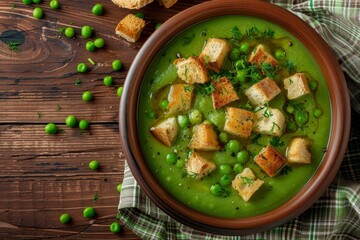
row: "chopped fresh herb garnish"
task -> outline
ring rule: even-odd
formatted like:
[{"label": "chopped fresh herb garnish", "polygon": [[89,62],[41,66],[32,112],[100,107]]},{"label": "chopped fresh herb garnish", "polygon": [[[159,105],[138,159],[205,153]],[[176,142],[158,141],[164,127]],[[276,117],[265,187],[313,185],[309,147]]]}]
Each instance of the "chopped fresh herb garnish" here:
[{"label": "chopped fresh herb garnish", "polygon": [[207,35],[207,31],[205,29],[201,32],[201,36],[203,36],[203,37]]},{"label": "chopped fresh herb garnish", "polygon": [[209,63],[209,57],[210,56],[206,55],[205,60],[205,65],[207,66]]},{"label": "chopped fresh herb garnish", "polygon": [[238,27],[234,26],[236,27],[234,27],[230,30],[232,35],[232,38],[237,39],[241,39],[243,36],[241,32]]},{"label": "chopped fresh herb garnish", "polygon": [[190,156],[192,152],[192,150],[188,148],[184,151],[186,151],[186,158],[187,160]]},{"label": "chopped fresh herb garnish", "polygon": [[287,165],[283,167],[280,172],[282,176],[283,175],[288,175],[291,171],[292,173],[292,167]]},{"label": "chopped fresh herb garnish", "polygon": [[262,33],[262,37],[265,38],[270,38],[274,36],[274,31],[270,29],[265,29]]},{"label": "chopped fresh herb garnish", "polygon": [[184,87],[184,91],[187,92],[192,92],[193,90],[193,88],[189,85],[188,85]]},{"label": "chopped fresh herb garnish", "polygon": [[271,129],[270,132],[271,133],[272,133],[276,130],[274,129],[277,128],[280,130],[281,129],[279,125],[274,122],[271,123],[273,124]]},{"label": "chopped fresh herb garnish", "polygon": [[184,37],[183,41],[183,45],[187,45],[194,39],[195,35],[195,34],[192,33],[191,35],[188,35]]},{"label": "chopped fresh herb garnish", "polygon": [[40,112],[37,113],[38,115],[39,120],[41,117],[42,119],[43,114]]},{"label": "chopped fresh herb garnish", "polygon": [[88,58],[88,61],[93,65],[97,64],[90,58]]},{"label": "chopped fresh herb garnish", "polygon": [[196,178],[198,174],[193,172],[192,172],[188,174],[191,178]]},{"label": "chopped fresh herb garnish", "polygon": [[266,107],[264,112],[262,114],[265,118],[269,118],[269,117],[273,116],[272,112],[271,112],[269,107]]},{"label": "chopped fresh herb garnish", "polygon": [[284,142],[281,141],[280,137],[274,137],[270,140],[270,144],[275,147],[280,147],[285,145]]},{"label": "chopped fresh herb garnish", "polygon": [[274,67],[274,66],[269,63],[262,63],[261,65],[261,69],[266,76],[268,76],[268,77],[273,79],[275,75],[275,74],[278,69]]},{"label": "chopped fresh herb garnish", "polygon": [[95,203],[98,199],[99,199],[100,195],[97,191],[93,196],[93,199]]},{"label": "chopped fresh herb garnish", "polygon": [[274,36],[274,31],[270,29],[266,29],[262,32],[258,29],[255,27],[253,27],[246,31],[246,36],[248,39],[259,38],[270,38]]},{"label": "chopped fresh herb garnish", "polygon": [[12,9],[16,8],[17,6],[17,4],[15,3],[12,4]]},{"label": "chopped fresh herb garnish", "polygon": [[7,44],[10,50],[18,52],[19,50],[18,46],[22,45],[20,44],[22,43],[12,41],[8,41],[10,42],[7,42]]},{"label": "chopped fresh herb garnish", "polygon": [[257,145],[262,146],[262,145],[258,143],[258,141],[261,136],[261,134],[257,134],[253,139],[253,144]]},{"label": "chopped fresh herb garnish", "polygon": [[81,80],[80,79],[76,79],[75,84],[76,85],[80,85],[81,84]]},{"label": "chopped fresh herb garnish", "polygon": [[251,186],[253,184],[254,180],[250,178],[246,177],[241,177],[241,178],[245,184],[247,186]]},{"label": "chopped fresh herb garnish", "polygon": [[62,27],[58,29],[59,33],[64,34],[66,28]]},{"label": "chopped fresh herb garnish", "polygon": [[195,87],[196,91],[204,96],[209,95],[216,90],[215,89],[215,88],[211,81],[210,83],[200,84],[195,84]]},{"label": "chopped fresh herb garnish", "polygon": [[56,111],[60,111],[61,110],[61,106],[60,105],[56,105]]},{"label": "chopped fresh herb garnish", "polygon": [[250,111],[252,110],[252,107],[249,101],[247,103],[241,106],[240,107],[240,108]]},{"label": "chopped fresh herb garnish", "polygon": [[292,74],[296,71],[296,67],[294,63],[292,61],[288,60],[286,61],[281,65],[285,68],[286,68],[289,73]]}]

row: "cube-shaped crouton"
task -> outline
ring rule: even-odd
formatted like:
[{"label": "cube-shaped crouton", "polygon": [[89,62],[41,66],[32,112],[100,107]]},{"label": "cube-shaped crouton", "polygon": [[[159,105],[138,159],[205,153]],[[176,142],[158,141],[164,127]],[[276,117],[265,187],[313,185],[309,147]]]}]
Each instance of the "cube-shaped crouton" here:
[{"label": "cube-shaped crouton", "polygon": [[251,169],[247,168],[246,168],[239,174],[238,174],[232,182],[232,187],[236,190],[237,190],[239,194],[246,203],[256,191],[261,187],[264,182],[263,180],[257,179]]},{"label": "cube-shaped crouton", "polygon": [[284,86],[284,87],[287,91],[287,98],[290,100],[298,98],[311,92],[311,91],[308,85],[308,81],[306,75],[303,73],[295,73],[295,74],[283,80]]},{"label": "cube-shaped crouton", "polygon": [[139,9],[152,2],[154,1],[152,0],[112,0],[112,2],[122,8],[133,9]]},{"label": "cube-shaped crouton", "polygon": [[209,81],[210,79],[207,73],[207,69],[206,68],[197,57],[190,57],[187,59],[182,58],[174,60],[174,63],[177,68],[177,73],[179,78],[186,82],[190,84],[199,83],[205,83]]},{"label": "cube-shaped crouton", "polygon": [[311,163],[311,159],[310,144],[309,140],[304,138],[296,138],[291,141],[286,153],[288,162],[291,164],[309,164]]},{"label": "cube-shaped crouton", "polygon": [[233,86],[229,80],[225,77],[221,77],[219,81],[213,81],[213,85],[215,89],[216,90],[212,92],[212,97],[214,110],[222,107],[233,101],[238,100],[239,98]]},{"label": "cube-shaped crouton", "polygon": [[178,0],[159,0],[160,5],[162,5],[166,8],[169,8],[174,5],[177,1]]},{"label": "cube-shaped crouton", "polygon": [[219,150],[222,148],[217,135],[211,124],[203,123],[202,124],[196,125],[194,126],[192,131],[193,135],[189,145],[189,148],[203,151],[214,151]]},{"label": "cube-shaped crouton", "polygon": [[220,72],[221,69],[224,61],[226,57],[230,50],[230,47],[226,40],[217,38],[209,38],[206,43],[199,57],[200,61],[208,68],[216,72]]},{"label": "cube-shaped crouton", "polygon": [[145,22],[143,19],[139,18],[132,14],[128,14],[125,18],[120,21],[116,27],[115,32],[116,30],[116,34],[130,42],[131,42],[135,43],[138,39],[139,38],[141,33],[145,26]]},{"label": "cube-shaped crouton", "polygon": [[196,179],[200,179],[205,176],[209,174],[211,172],[216,168],[216,165],[212,162],[204,158],[194,151],[193,150],[185,166],[187,171],[188,175],[192,176]]},{"label": "cube-shaped crouton", "polygon": [[185,84],[175,84],[171,86],[170,91],[168,97],[169,104],[168,105],[168,114],[173,114],[187,111],[191,106],[193,95],[193,88],[195,88],[191,85]]},{"label": "cube-shaped crouton", "polygon": [[275,136],[281,136],[283,132],[285,125],[285,119],[284,115],[280,110],[272,108],[265,106],[260,106],[262,107],[257,107],[255,110],[255,119],[253,131],[258,133]]},{"label": "cube-shaped crouton", "polygon": [[261,64],[270,64],[275,67],[276,66],[279,64],[275,58],[267,51],[266,50],[265,46],[261,44],[260,44],[256,46],[249,59],[248,62],[255,64],[259,66],[259,68],[261,68]]},{"label": "cube-shaped crouton", "polygon": [[272,177],[283,167],[286,162],[286,159],[279,153],[273,148],[269,145],[266,146],[268,147],[263,148],[260,153],[256,156],[254,160],[268,175],[268,176]]},{"label": "cube-shaped crouton", "polygon": [[263,105],[266,103],[270,101],[278,95],[281,91],[281,90],[276,83],[276,82],[271,79],[267,77],[245,90],[244,94],[247,96],[251,103],[258,106],[259,105]]},{"label": "cube-shaped crouton", "polygon": [[150,129],[151,133],[162,143],[167,146],[170,147],[174,141],[177,135],[178,131],[178,127],[177,122],[175,117],[171,117],[162,122],[155,126]]},{"label": "cube-shaped crouton", "polygon": [[243,109],[231,107],[230,107],[226,109],[226,119],[224,127],[224,131],[225,131],[231,134],[244,138],[248,138],[251,134],[252,129],[254,120],[254,113],[251,112]]}]

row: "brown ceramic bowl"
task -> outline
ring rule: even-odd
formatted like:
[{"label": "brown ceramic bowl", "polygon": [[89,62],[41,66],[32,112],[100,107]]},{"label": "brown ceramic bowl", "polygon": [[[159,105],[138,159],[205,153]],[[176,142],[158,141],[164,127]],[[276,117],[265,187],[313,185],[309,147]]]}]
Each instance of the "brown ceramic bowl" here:
[{"label": "brown ceramic bowl", "polygon": [[[350,106],[347,88],[342,71],[332,51],[326,43],[315,31],[299,18],[284,9],[262,1],[246,0],[223,0],[219,1],[210,1],[190,8],[178,14],[169,20],[149,38],[137,55],[129,71],[126,81],[120,109],[120,126],[121,138],[129,166],[135,178],[148,197],[162,210],[176,220],[184,224],[203,231],[217,234],[232,235],[259,232],[282,224],[292,219],[310,207],[325,191],[335,176],[340,166],[347,146],[350,128]],[[304,187],[291,199],[279,207],[269,212],[252,217],[232,219],[217,218],[200,213],[181,204],[162,188],[155,178],[147,165],[140,148],[137,126],[137,114],[138,94],[147,68],[155,56],[163,46],[181,31],[201,21],[219,16],[232,14],[254,16],[278,24],[298,38],[309,50],[318,63],[326,79],[330,95],[332,114],[330,137],[327,151],[317,171]]]}]

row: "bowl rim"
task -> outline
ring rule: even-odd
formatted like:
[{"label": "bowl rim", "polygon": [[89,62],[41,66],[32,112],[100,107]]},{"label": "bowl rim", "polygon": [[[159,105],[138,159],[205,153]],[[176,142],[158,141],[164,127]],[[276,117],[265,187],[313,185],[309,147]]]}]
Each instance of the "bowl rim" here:
[{"label": "bowl rim", "polygon": [[[120,135],[123,149],[130,169],[141,188],[148,197],[162,210],[168,215],[181,223],[199,230],[216,234],[229,235],[248,234],[263,231],[280,225],[296,217],[312,205],[323,193],[328,187],[335,176],[340,166],[347,147],[347,143],[349,138],[351,113],[349,95],[344,75],[331,49],[318,33],[302,20],[290,12],[273,4],[257,0],[216,0],[199,4],[189,8],[177,14],[164,23],[161,27],[153,33],[138,52],[129,70],[124,86],[124,92],[120,102],[119,121]],[[276,24],[285,29],[300,40],[308,49],[318,63],[325,77],[329,92],[332,113],[329,146],[318,169],[313,176],[298,193],[282,205],[266,213],[251,217],[228,219],[206,215],[183,205],[166,192],[156,180],[148,166],[141,152],[137,131],[137,110],[138,94],[148,66],[161,48],[183,30],[199,22],[224,15],[244,15],[258,17]]]}]

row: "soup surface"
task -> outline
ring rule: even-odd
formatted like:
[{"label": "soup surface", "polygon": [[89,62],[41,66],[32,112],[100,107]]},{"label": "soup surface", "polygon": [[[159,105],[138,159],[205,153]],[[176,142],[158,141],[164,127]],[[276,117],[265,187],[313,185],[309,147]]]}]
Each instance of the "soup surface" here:
[{"label": "soup surface", "polygon": [[[142,152],[155,177],[172,196],[185,205],[198,211],[214,216],[229,218],[253,216],[272,210],[294,196],[310,179],[320,164],[327,146],[331,121],[330,105],[328,92],[324,78],[319,67],[306,48],[291,34],[277,25],[267,21],[247,16],[223,16],[197,24],[180,33],[161,50],[151,64],[143,82],[139,96],[138,119],[138,128]],[[205,54],[201,63],[209,80],[205,83],[190,83],[189,74],[192,69],[185,64],[185,69],[181,78],[179,63],[193,59],[198,61],[202,52],[211,39],[225,42],[224,60],[220,67],[210,68],[211,59]],[[262,103],[250,98],[255,96],[247,90],[267,78],[270,83],[275,83],[278,89],[264,89],[276,95]],[[231,128],[231,114],[234,109],[250,116],[247,120],[250,125],[250,132],[239,134]],[[289,148],[294,139],[303,140],[311,157],[311,162],[303,163],[303,152],[294,152],[298,155],[302,155],[298,163],[290,157]],[[267,160],[262,151],[269,148],[273,149],[282,159],[275,168],[268,171],[265,165]],[[293,78],[297,72],[307,79],[303,84],[307,91],[302,95],[302,89],[291,90],[284,86],[293,84]],[[159,124],[170,119],[174,120],[167,125],[171,127],[164,132],[175,135],[164,142],[157,132]],[[183,95],[179,94],[182,105],[175,107],[176,101],[171,96],[174,86],[183,86]],[[251,57],[262,48],[269,54],[262,62],[250,61]],[[205,173],[192,163],[197,156],[204,165]],[[254,176],[241,175],[245,169],[250,169]],[[225,80],[232,87],[220,90]],[[276,64],[269,63],[269,58],[275,58]],[[290,90],[297,97],[289,99]],[[268,130],[262,121],[274,119],[267,123]],[[181,96],[188,96],[184,100]],[[212,128],[208,133],[207,128]]]}]

